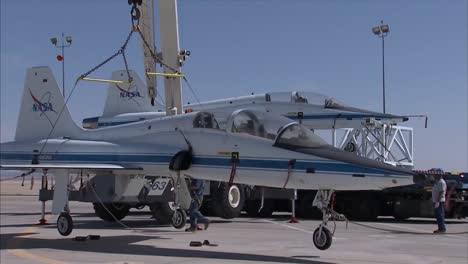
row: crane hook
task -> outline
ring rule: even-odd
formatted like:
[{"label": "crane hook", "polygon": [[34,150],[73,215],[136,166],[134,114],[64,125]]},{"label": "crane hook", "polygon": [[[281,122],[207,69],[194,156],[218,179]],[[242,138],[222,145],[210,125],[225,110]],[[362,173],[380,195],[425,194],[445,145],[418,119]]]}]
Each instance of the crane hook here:
[{"label": "crane hook", "polygon": [[139,11],[138,6],[142,4],[142,0],[128,0],[128,4],[133,6],[130,13],[132,17],[132,24],[135,20],[137,22],[137,26],[139,24],[139,20],[141,15],[140,9]]}]

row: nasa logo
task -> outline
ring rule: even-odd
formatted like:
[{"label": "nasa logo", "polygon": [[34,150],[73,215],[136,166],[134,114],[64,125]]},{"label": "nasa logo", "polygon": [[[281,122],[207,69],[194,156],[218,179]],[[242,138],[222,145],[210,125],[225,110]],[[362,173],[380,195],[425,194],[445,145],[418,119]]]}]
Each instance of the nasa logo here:
[{"label": "nasa logo", "polygon": [[117,85],[116,86],[117,88],[120,92],[120,98],[126,98],[131,99],[135,97],[139,97],[142,98],[138,90],[133,91],[129,90],[133,87],[131,85],[128,90],[126,90]]},{"label": "nasa logo", "polygon": [[52,112],[57,113],[54,108],[52,103],[51,102],[51,93],[48,91],[42,95],[39,99],[33,95],[32,91],[29,89],[30,94],[33,100],[32,111],[35,112],[39,112],[42,114],[41,115],[46,112]]}]

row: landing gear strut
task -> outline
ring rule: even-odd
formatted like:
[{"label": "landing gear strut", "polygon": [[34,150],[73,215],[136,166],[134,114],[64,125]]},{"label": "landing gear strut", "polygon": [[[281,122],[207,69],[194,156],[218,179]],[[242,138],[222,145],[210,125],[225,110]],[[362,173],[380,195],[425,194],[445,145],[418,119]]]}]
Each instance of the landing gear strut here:
[{"label": "landing gear strut", "polygon": [[191,197],[186,183],[184,179],[180,176],[180,171],[177,171],[177,176],[173,179],[174,193],[173,214],[170,222],[173,227],[177,229],[181,229],[185,226],[187,221],[187,217],[186,210],[188,210],[190,206],[191,201]]},{"label": "landing gear strut", "polygon": [[342,215],[337,213],[328,206],[329,205],[334,191],[332,190],[318,190],[312,205],[315,206],[322,211],[322,222],[316,230],[314,231],[313,238],[314,245],[321,250],[326,250],[331,246],[334,233],[334,229],[332,233],[327,227],[327,224],[330,219],[337,219],[341,220],[346,218]]}]

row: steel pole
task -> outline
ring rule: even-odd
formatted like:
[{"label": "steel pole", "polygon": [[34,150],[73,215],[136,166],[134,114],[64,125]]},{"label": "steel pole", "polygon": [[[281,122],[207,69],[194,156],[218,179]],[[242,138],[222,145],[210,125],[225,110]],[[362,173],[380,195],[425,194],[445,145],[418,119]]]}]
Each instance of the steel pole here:
[{"label": "steel pole", "polygon": [[65,48],[64,33],[62,33],[62,58],[63,56],[62,63],[62,88],[63,96],[65,99],[65,56],[64,54]]},{"label": "steel pole", "polygon": [[383,90],[383,111],[384,115],[386,112],[386,101],[385,80],[385,59],[384,46],[385,48],[384,41],[385,35],[382,34],[382,68],[382,72]]}]

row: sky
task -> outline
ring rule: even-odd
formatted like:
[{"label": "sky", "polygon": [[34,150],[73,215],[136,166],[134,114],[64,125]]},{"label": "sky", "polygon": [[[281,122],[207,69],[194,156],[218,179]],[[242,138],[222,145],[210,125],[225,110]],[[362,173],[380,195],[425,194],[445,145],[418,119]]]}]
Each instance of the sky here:
[{"label": "sky", "polygon": [[[468,9],[466,0],[441,1],[437,0],[289,0],[242,0],[230,1],[208,0],[178,0],[180,47],[192,51],[183,69],[201,101],[273,91],[312,91],[332,96],[353,106],[382,112],[382,64],[381,41],[370,30],[382,20],[390,26],[390,33],[385,40],[386,106],[388,113],[408,115],[429,115],[428,127],[424,128],[424,118],[415,118],[403,125],[414,128],[414,145],[415,165],[417,169],[443,168],[448,171],[468,171],[467,59]],[[55,58],[61,52],[51,44],[49,39],[64,33],[73,37],[73,44],[65,50],[66,68],[65,86],[67,95],[77,77],[101,62],[119,49],[130,29],[129,7],[127,1],[105,0],[98,1],[88,0],[75,1],[69,0],[1,0],[1,26],[0,115],[1,121],[0,142],[13,141],[26,69],[33,66],[50,66],[61,86],[61,64]],[[80,82],[69,102],[69,109],[75,121],[80,124],[83,118],[102,115],[107,85]],[[130,43],[127,51],[129,66],[143,76],[144,70],[140,41],[135,37]],[[92,77],[109,78],[112,71],[124,68],[123,60],[119,57],[94,73]],[[196,101],[185,86],[183,92],[186,101]]]}]

